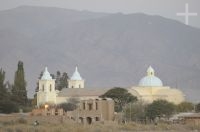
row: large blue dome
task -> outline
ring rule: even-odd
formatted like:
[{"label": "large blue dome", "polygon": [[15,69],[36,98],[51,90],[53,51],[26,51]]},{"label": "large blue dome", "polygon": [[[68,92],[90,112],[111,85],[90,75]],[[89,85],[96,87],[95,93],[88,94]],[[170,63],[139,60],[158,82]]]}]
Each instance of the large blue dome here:
[{"label": "large blue dome", "polygon": [[143,78],[142,78],[139,83],[139,86],[163,86],[163,83],[162,82],[158,77],[154,76],[147,76]]},{"label": "large blue dome", "polygon": [[163,86],[163,84],[161,80],[159,78],[154,75],[154,69],[150,66],[147,71],[147,76],[143,77],[139,82],[139,86],[152,87],[156,87]]}]

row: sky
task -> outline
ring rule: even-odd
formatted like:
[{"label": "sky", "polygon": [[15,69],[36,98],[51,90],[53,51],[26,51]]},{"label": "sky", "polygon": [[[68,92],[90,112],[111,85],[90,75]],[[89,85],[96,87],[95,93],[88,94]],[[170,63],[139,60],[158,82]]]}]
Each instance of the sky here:
[{"label": "sky", "polygon": [[200,0],[0,0],[0,10],[4,10],[13,8],[24,5],[41,6],[59,7],[63,8],[81,10],[85,10],[97,12],[115,13],[119,13],[119,12],[127,14],[134,13],[139,13],[137,12],[153,15],[159,15],[168,18],[174,19],[179,21],[185,23],[185,18],[181,16],[177,16],[176,13],[180,13],[185,12],[185,4],[188,3],[189,5],[189,12],[196,13],[197,13],[197,16],[193,16],[189,17],[189,25],[192,26],[200,28],[200,10],[199,6],[200,4]]}]

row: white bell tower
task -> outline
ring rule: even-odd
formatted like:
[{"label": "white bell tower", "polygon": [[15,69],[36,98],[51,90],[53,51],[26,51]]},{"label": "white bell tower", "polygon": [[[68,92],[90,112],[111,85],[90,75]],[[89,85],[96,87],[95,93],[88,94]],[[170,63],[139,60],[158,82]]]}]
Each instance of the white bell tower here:
[{"label": "white bell tower", "polygon": [[78,69],[76,66],[75,71],[72,76],[68,81],[68,88],[84,88],[84,81],[80,75],[79,71],[78,73]]},{"label": "white bell tower", "polygon": [[48,71],[47,67],[45,67],[45,69],[41,78],[39,81],[39,91],[37,93],[37,106],[43,105],[46,104],[56,104],[56,96],[55,83],[55,79],[52,79],[52,78],[49,72]]}]

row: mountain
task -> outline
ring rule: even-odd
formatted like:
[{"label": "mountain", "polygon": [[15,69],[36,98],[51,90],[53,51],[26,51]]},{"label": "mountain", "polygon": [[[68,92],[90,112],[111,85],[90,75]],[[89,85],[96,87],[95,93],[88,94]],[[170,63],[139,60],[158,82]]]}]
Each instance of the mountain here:
[{"label": "mountain", "polygon": [[137,85],[140,79],[146,75],[146,70],[150,64],[155,69],[157,77],[160,77],[164,84],[173,87],[183,90],[189,100],[197,102],[200,100],[198,93],[200,93],[199,83],[200,81],[200,29],[188,26],[174,20],[164,18],[160,16],[152,16],[140,13],[134,14],[123,14],[119,13],[115,14],[99,13],[84,11],[79,11],[49,7],[42,7],[23,6],[9,10],[0,11],[0,66],[6,71],[7,79],[13,80],[18,60],[23,60],[28,86],[28,90],[29,96],[33,96],[38,76],[45,66],[48,66],[51,73],[56,73],[57,70],[68,72],[71,77],[76,65],[78,65],[80,73],[86,81],[86,86],[98,88],[119,86],[126,87]]}]

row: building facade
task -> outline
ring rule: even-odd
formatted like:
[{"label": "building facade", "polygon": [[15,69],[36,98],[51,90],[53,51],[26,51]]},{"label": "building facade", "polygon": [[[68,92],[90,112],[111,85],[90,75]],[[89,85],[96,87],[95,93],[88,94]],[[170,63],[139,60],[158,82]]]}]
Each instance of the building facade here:
[{"label": "building facade", "polygon": [[82,100],[79,105],[78,109],[75,109],[77,110],[67,112],[67,116],[71,119],[72,119],[80,123],[87,124],[96,123],[94,122],[103,121],[113,121],[114,119],[114,101],[111,99],[105,98],[103,99],[99,98],[95,98],[97,99]]}]

